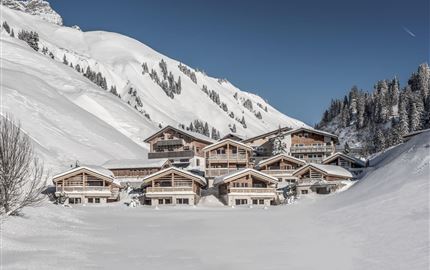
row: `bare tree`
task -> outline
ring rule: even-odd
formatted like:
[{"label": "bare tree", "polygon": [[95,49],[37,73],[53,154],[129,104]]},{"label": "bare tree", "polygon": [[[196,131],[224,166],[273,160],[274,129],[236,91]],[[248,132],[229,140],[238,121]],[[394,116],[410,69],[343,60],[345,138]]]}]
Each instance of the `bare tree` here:
[{"label": "bare tree", "polygon": [[27,206],[34,206],[40,203],[44,198],[42,193],[46,185],[47,175],[45,175],[43,163],[38,158],[34,152],[29,136],[23,132],[19,122],[15,122],[9,115],[0,117],[0,214],[5,216],[12,215],[18,215],[22,209]]}]

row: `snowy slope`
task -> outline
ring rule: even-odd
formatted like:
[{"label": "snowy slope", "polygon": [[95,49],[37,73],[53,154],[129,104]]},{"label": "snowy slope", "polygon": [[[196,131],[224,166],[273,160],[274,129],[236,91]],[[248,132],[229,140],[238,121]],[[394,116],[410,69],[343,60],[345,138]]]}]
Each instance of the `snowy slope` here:
[{"label": "snowy slope", "polygon": [[302,199],[293,205],[275,206],[269,208],[217,207],[210,197],[197,207],[161,207],[157,210],[151,207],[126,208],[122,203],[100,206],[76,206],[72,209],[48,204],[42,207],[25,209],[26,218],[11,217],[3,223],[3,266],[9,269],[114,269],[120,267],[127,269],[137,268],[160,269],[255,269],[382,270],[423,270],[429,268],[429,196],[430,154],[430,132],[422,134],[378,157],[376,168],[348,190],[338,194]]},{"label": "snowy slope", "polygon": [[[125,151],[120,147],[126,147],[120,140],[112,139],[122,135],[127,143],[142,145],[142,139],[159,129],[160,124],[164,126],[169,124],[176,127],[180,124],[187,126],[194,120],[208,122],[210,130],[213,126],[222,134],[230,132],[229,126],[235,125],[239,134],[251,136],[282,126],[298,127],[304,124],[281,113],[271,106],[258,96],[240,90],[227,81],[221,81],[196,71],[197,85],[178,68],[179,62],[162,55],[138,41],[119,34],[99,31],[85,32],[48,21],[42,12],[26,11],[38,15],[32,15],[2,6],[1,21],[6,21],[17,36],[19,30],[34,31],[39,35],[39,52],[34,51],[23,41],[9,36],[3,28],[1,32],[2,52],[1,56],[3,76],[1,83],[3,90],[5,111],[11,113],[24,122],[24,127],[37,141],[44,142],[43,148],[55,148],[54,154],[45,150],[58,164],[76,159],[93,163],[110,159],[119,152],[123,158],[131,158],[145,150],[133,145],[133,151]],[[162,59],[166,62],[168,71],[173,74],[175,81],[181,78],[182,88],[181,94],[176,94],[173,99],[167,96],[160,86],[151,79],[148,73],[142,74],[142,62],[147,63],[149,70],[153,69],[162,77],[159,64]],[[73,68],[62,64],[64,55],[73,66],[79,64],[83,71],[88,67],[95,72],[100,72],[105,77],[108,89],[114,85],[122,98],[116,97],[91,82]],[[227,113],[210,99],[208,95],[201,90],[203,85],[219,94],[221,101],[229,107]],[[80,136],[79,143],[86,142],[88,149],[80,151],[70,145],[59,142],[72,140],[72,128]],[[76,113],[82,116],[72,118],[75,122],[67,133],[62,129],[69,125],[61,122]],[[96,126],[91,123],[96,122],[108,129],[91,132],[82,128]],[[47,134],[43,127],[51,125],[57,123],[56,130],[57,134]],[[130,89],[136,90],[136,95],[142,102],[142,106],[135,109],[136,97],[129,94]],[[36,95],[44,105],[20,106],[24,103],[37,103]],[[248,98],[252,104],[252,110],[245,108],[243,104]],[[42,48],[47,48],[55,59],[41,53]],[[120,148],[115,150],[111,149],[113,140]],[[246,128],[238,121],[243,117],[246,122]],[[38,114],[41,107],[45,112],[44,117]],[[8,0],[9,4],[15,2],[20,5],[21,1]],[[262,120],[256,117],[257,112],[261,114]],[[53,13],[48,8],[46,14]],[[85,155],[86,151],[95,155]],[[59,111],[53,110],[58,105]],[[67,102],[70,107],[62,105]],[[229,117],[232,112],[235,118]]]}]

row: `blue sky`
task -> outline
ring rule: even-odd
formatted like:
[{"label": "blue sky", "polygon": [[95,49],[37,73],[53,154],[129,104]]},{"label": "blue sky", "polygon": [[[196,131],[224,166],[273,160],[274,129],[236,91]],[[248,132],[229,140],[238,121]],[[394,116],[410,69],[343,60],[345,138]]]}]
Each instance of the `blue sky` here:
[{"label": "blue sky", "polygon": [[50,0],[51,6],[62,15],[65,25],[79,25],[84,31],[103,30],[121,33],[139,40],[165,55],[205,71],[210,76],[226,78],[242,90],[257,93],[282,112],[310,124],[317,123],[332,98],[342,96],[354,85],[367,90],[371,90],[376,80],[398,76],[404,86],[410,75],[420,63],[429,62],[429,0],[392,1],[384,0],[372,1],[368,0],[352,1],[340,0],[266,1],[212,0],[161,0],[155,1],[119,0],[76,0],[72,1]]}]

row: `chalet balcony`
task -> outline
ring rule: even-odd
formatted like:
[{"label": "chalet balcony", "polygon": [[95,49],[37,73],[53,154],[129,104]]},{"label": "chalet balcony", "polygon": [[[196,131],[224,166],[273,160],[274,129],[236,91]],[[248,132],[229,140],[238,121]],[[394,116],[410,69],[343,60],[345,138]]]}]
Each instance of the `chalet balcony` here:
[{"label": "chalet balcony", "polygon": [[264,170],[260,171],[262,172],[269,175],[276,175],[289,174],[291,175],[295,170],[290,169],[286,170],[288,169],[272,169],[268,170]]},{"label": "chalet balcony", "polygon": [[233,188],[228,188],[228,193],[251,193],[268,194],[272,194],[276,193],[276,192],[275,188],[266,188],[248,187],[250,188],[242,187],[231,187]]},{"label": "chalet balcony", "polygon": [[316,153],[320,152],[325,153],[333,152],[334,151],[334,147],[332,146],[293,146],[290,148],[290,152],[293,154],[300,153]]},{"label": "chalet balcony", "polygon": [[186,192],[194,192],[192,187],[189,187],[185,186],[183,187],[150,187],[146,188],[146,193],[169,193]]},{"label": "chalet balcony", "polygon": [[63,189],[60,185],[56,188],[56,192],[60,192],[77,193],[111,193],[110,187],[96,186],[84,186],[86,187],[80,186],[65,186]]},{"label": "chalet balcony", "polygon": [[229,173],[235,172],[239,170],[236,168],[209,168],[205,170],[206,174],[205,176],[208,177],[215,177],[225,175]]},{"label": "chalet balcony", "polygon": [[184,145],[184,140],[180,139],[164,139],[166,140],[161,140],[155,143],[154,146],[155,147],[179,147]]},{"label": "chalet balcony", "polygon": [[217,155],[213,155],[209,156],[208,160],[211,161],[228,161],[226,160],[233,161],[247,161],[247,157],[246,154],[215,154]]},{"label": "chalet balcony", "polygon": [[152,152],[148,153],[148,157],[149,159],[168,158],[191,158],[195,156],[194,151],[190,150],[183,150],[179,151],[174,151],[156,152]]}]

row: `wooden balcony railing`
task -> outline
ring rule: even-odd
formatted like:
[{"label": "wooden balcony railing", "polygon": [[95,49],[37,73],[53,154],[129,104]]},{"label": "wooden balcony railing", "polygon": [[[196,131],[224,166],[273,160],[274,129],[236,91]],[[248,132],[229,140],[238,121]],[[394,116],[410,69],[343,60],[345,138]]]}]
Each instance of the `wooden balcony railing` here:
[{"label": "wooden balcony railing", "polygon": [[229,188],[228,191],[230,193],[274,193],[276,192],[274,188],[255,188],[257,187],[245,188],[235,187],[233,188]]},{"label": "wooden balcony railing", "polygon": [[56,189],[57,192],[63,192],[61,191],[68,192],[75,192],[79,193],[86,192],[111,192],[110,187],[92,186],[84,186],[86,187],[78,186],[66,186],[63,188],[60,186],[59,185]]},{"label": "wooden balcony railing", "polygon": [[325,153],[334,151],[334,147],[332,146],[293,146],[290,148],[290,152],[293,153],[310,153],[319,152],[323,152]]},{"label": "wooden balcony railing", "polygon": [[189,157],[190,158],[194,156],[194,151],[190,150],[184,150],[180,151],[175,151],[157,152],[152,152],[148,153],[148,157],[149,159],[166,158],[183,158],[181,157],[187,158]]},{"label": "wooden balcony railing", "polygon": [[216,154],[214,155],[210,155],[208,159],[208,160],[212,161],[213,160],[232,160],[232,161],[236,160],[245,161],[247,160],[247,156],[244,154]]},{"label": "wooden balcony railing", "polygon": [[210,169],[206,169],[206,177],[212,177],[221,176],[229,173],[234,172],[238,170],[237,168],[216,168],[212,169],[208,168]]},{"label": "wooden balcony railing", "polygon": [[193,192],[193,188],[191,187],[149,187],[146,189],[146,193],[157,192],[159,193],[164,192]]},{"label": "wooden balcony railing", "polygon": [[270,169],[268,170],[263,170],[260,172],[266,173],[264,174],[274,175],[287,174],[291,174],[296,170],[290,170],[290,169],[288,170],[284,169],[286,170],[280,169]]}]

